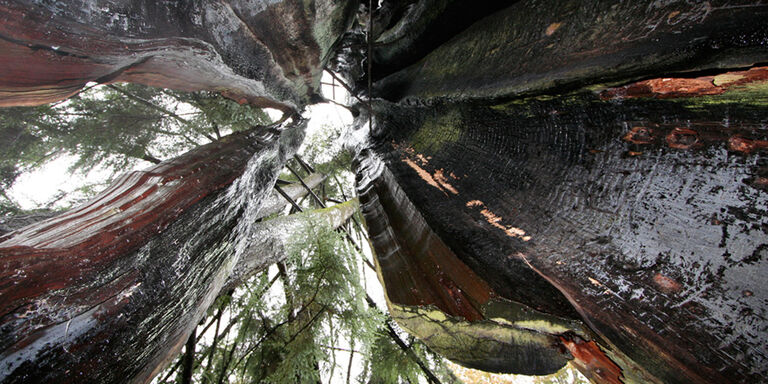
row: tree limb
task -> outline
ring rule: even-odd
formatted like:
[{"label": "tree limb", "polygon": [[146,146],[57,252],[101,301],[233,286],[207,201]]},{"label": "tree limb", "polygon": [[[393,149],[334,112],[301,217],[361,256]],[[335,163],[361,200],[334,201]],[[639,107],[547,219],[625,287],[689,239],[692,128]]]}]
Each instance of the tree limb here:
[{"label": "tree limb", "polygon": [[183,360],[183,369],[182,373],[181,384],[191,384],[193,368],[195,357],[196,333],[194,329],[188,339],[186,343],[185,350],[185,354]]}]

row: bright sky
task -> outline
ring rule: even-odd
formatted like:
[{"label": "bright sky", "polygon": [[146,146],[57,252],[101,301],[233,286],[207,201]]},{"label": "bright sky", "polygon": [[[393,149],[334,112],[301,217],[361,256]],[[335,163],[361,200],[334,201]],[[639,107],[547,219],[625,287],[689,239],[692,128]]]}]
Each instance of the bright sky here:
[{"label": "bright sky", "polygon": [[72,192],[89,183],[99,182],[108,178],[111,172],[100,169],[95,169],[85,176],[79,173],[72,174],[67,170],[77,159],[73,156],[60,156],[34,172],[22,174],[14,184],[8,194],[13,199],[25,210],[38,208],[50,201],[58,194],[63,193],[70,195],[59,201],[55,206],[67,206],[72,199],[83,197],[78,194],[72,196]]}]

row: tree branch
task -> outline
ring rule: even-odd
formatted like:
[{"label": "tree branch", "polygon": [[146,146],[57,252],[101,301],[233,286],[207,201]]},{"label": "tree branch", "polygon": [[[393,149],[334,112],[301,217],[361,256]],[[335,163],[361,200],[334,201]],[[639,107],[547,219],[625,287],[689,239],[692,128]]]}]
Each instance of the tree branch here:
[{"label": "tree branch", "polygon": [[[432,372],[421,359],[417,356],[413,350],[409,348],[396,332],[388,320],[385,323],[387,330],[387,332],[390,337],[406,354],[410,359],[416,363],[432,384],[442,384],[438,378]],[[379,309],[371,297],[366,294],[366,300],[372,308]]]},{"label": "tree branch", "polygon": [[221,138],[221,133],[219,129],[218,125],[216,122],[212,122],[212,131],[215,133],[216,137],[217,140]]},{"label": "tree branch", "polygon": [[167,115],[188,126],[192,125],[189,121],[181,117],[173,112],[166,109],[140,97],[111,84],[108,84],[105,86],[117,92],[122,94],[131,99],[163,113]]},{"label": "tree branch", "polygon": [[191,384],[195,356],[196,334],[195,329],[193,329],[186,343],[185,350],[185,354],[183,360],[183,368],[182,375],[181,384]]}]

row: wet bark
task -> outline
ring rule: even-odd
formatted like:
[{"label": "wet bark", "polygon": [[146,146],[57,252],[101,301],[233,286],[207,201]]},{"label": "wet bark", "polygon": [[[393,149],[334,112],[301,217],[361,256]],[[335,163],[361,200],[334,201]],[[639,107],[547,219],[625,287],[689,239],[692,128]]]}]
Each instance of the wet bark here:
[{"label": "wet bark", "polygon": [[[458,24],[446,25],[455,2],[417,2],[437,5],[438,16],[403,9],[375,22],[381,43],[366,65],[377,76],[389,74],[373,85],[374,96],[389,100],[374,103],[375,126],[358,151],[360,193],[394,318],[454,360],[484,369],[546,374],[569,360],[598,382],[767,382],[765,256],[767,240],[766,80],[758,63],[768,61],[766,19],[768,7],[758,0],[638,2],[519,1],[470,25],[487,7]],[[244,149],[225,141],[178,162],[160,163],[153,173],[129,174],[91,206],[0,238],[2,269],[0,327],[1,373],[7,382],[60,380],[66,382],[147,381],[171,349],[176,352],[240,259],[252,268],[266,261],[252,254],[259,204],[299,134],[250,137]],[[135,1],[119,6],[96,0],[52,5],[28,1],[0,1],[0,97],[3,105],[30,105],[68,97],[88,82],[132,81],[187,90],[214,89],[240,101],[292,111],[313,99],[321,68],[358,2],[196,3],[189,5]],[[260,154],[243,170],[250,153]]]},{"label": "wet bark", "polygon": [[0,262],[2,266],[0,321],[0,377],[3,382],[40,382],[52,380],[59,382],[145,382],[152,378],[167,359],[177,352],[220,290],[248,242],[250,227],[286,159],[294,153],[303,137],[305,122],[300,121],[283,130],[254,131],[230,136],[143,171],[126,174],[104,192],[85,205],[64,214],[0,237]]},{"label": "wet bark", "polygon": [[372,62],[376,70],[372,77],[377,80],[416,62],[458,33],[484,17],[509,6],[515,2],[484,0],[471,2],[452,0],[421,0],[412,2],[394,1],[385,1],[381,8],[377,9],[374,21],[375,44],[372,50]]},{"label": "wet bark", "polygon": [[309,2],[294,1],[162,2],[138,0],[116,4],[110,1],[92,0],[53,3],[21,0],[5,0],[0,5],[0,106],[35,105],[63,99],[72,95],[92,81],[103,83],[125,81],[189,91],[204,90],[217,91],[240,102],[289,110],[297,110],[310,101],[319,85],[320,73],[338,37],[347,29],[356,8],[356,2],[313,1]]},{"label": "wet bark", "polygon": [[[269,131],[235,135],[144,171],[124,175],[109,189],[87,205],[0,238],[2,273],[0,319],[0,382],[50,381],[69,382],[142,382],[150,379],[168,356],[179,350],[190,331],[224,284],[239,257],[247,250],[253,223],[262,211],[260,203],[269,194],[277,173],[303,137],[303,121],[282,132]],[[0,105],[32,105],[63,99],[79,91],[86,83],[126,81],[190,91],[215,90],[238,101],[290,111],[300,109],[315,97],[322,69],[339,35],[347,29],[357,2],[205,2],[185,3],[138,1],[118,3],[95,0],[51,4],[22,0],[0,2]]]},{"label": "wet bark", "polygon": [[[490,370],[540,374],[552,371],[568,359],[597,382],[747,382],[768,381],[766,339],[768,327],[761,277],[767,272],[764,243],[768,242],[765,169],[766,78],[760,65],[768,54],[762,45],[768,34],[762,19],[768,9],[760,2],[684,3],[524,1],[481,19],[417,62],[374,83],[374,95],[400,103],[374,102],[374,125],[366,141],[358,142],[358,188],[393,315],[405,328],[459,363]],[[360,117],[357,126],[367,132],[367,116]]]},{"label": "wet bark", "polygon": [[[454,254],[491,288],[491,295],[524,305],[529,312],[585,322],[589,330],[563,329],[548,334],[595,340],[623,370],[626,381],[695,382],[738,382],[764,380],[766,372],[755,368],[766,366],[765,331],[768,325],[760,298],[766,295],[761,276],[768,272],[764,252],[768,237],[765,199],[763,149],[746,151],[734,141],[762,142],[768,139],[759,127],[765,122],[766,107],[746,101],[697,108],[702,99],[666,101],[630,100],[604,101],[593,93],[545,101],[532,100],[489,106],[443,104],[420,108],[383,104],[378,107],[373,151],[361,156],[360,194],[388,294],[395,310],[432,304],[450,317],[471,322],[489,319],[487,301],[460,280],[450,254]],[[497,367],[513,368],[524,360],[507,353],[512,361]],[[384,209],[368,210],[369,202],[382,205]],[[431,289],[420,285],[435,279]]]},{"label": "wet bark", "polygon": [[1,236],[13,231],[46,219],[59,215],[61,212],[46,209],[33,212],[0,218],[0,236]]}]

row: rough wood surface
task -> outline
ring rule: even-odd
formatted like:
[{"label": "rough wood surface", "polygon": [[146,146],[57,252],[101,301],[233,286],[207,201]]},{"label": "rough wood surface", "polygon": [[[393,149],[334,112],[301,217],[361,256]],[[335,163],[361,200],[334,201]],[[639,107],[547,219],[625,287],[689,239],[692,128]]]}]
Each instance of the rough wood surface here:
[{"label": "rough wood surface", "polygon": [[[766,380],[767,353],[764,275],[768,272],[765,250],[768,243],[764,148],[745,151],[733,141],[765,142],[766,94],[760,81],[721,94],[672,100],[626,99],[605,101],[593,92],[545,100],[527,99],[497,105],[435,104],[428,107],[409,107],[383,103],[377,104],[371,156],[380,157],[388,171],[366,167],[362,179],[376,179],[390,171],[403,193],[440,239],[499,295],[545,313],[583,320],[610,350],[622,352],[662,382],[745,382]],[[550,293],[555,288],[565,296],[567,303]],[[409,220],[393,220],[390,225],[402,225]]]},{"label": "rough wood surface", "polygon": [[0,2],[0,90],[0,106],[41,104],[63,99],[77,92],[89,82],[107,82],[125,81],[189,91],[204,90],[217,91],[240,102],[286,110],[297,110],[308,103],[318,89],[321,71],[335,42],[347,28],[356,9],[356,2],[310,1],[254,1],[157,2],[153,0],[122,2],[95,0],[56,2],[4,0]]},{"label": "rough wood surface", "polygon": [[657,76],[661,73],[683,72],[728,67],[750,66],[768,60],[765,42],[768,37],[768,27],[764,21],[768,15],[768,5],[758,0],[713,1],[705,2],[668,1],[661,2],[647,1],[617,2],[609,0],[583,1],[561,0],[530,0],[519,2],[480,20],[435,49],[418,62],[377,82],[374,86],[376,96],[395,101],[400,100],[465,99],[508,97],[523,94],[539,94],[550,91],[558,93],[588,85]]},{"label": "rough wood surface", "polygon": [[0,262],[2,277],[0,288],[0,382],[9,383],[56,381],[65,383],[146,382],[152,378],[164,361],[180,349],[187,337],[218,293],[248,243],[252,223],[286,159],[293,155],[303,137],[304,121],[282,131],[264,130],[235,134],[143,171],[126,174],[100,195],[79,208],[3,236],[0,240]]}]

